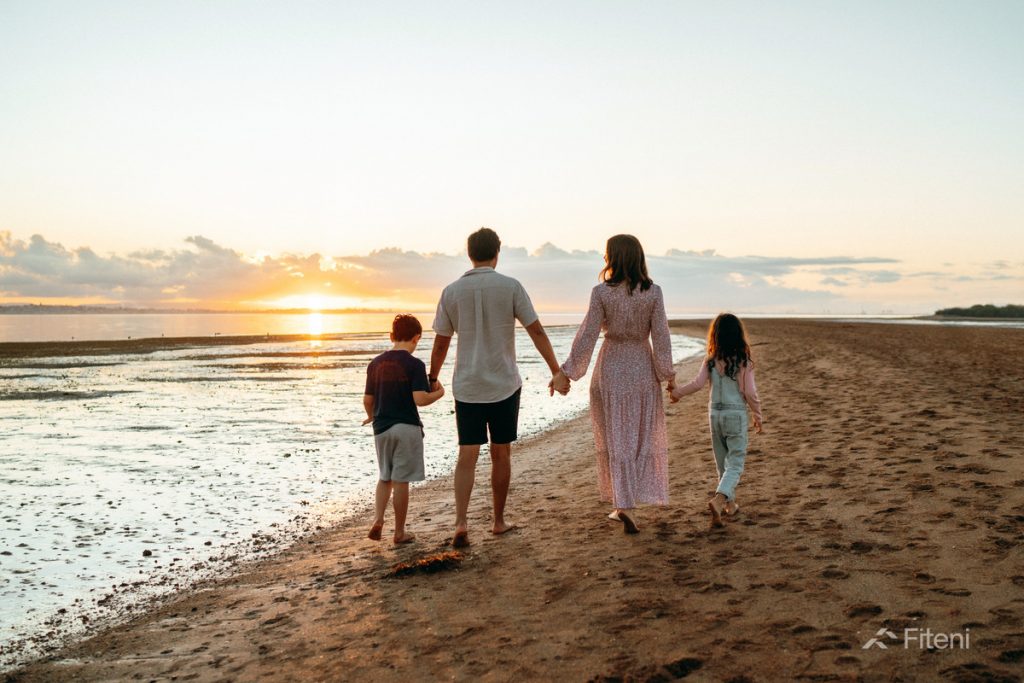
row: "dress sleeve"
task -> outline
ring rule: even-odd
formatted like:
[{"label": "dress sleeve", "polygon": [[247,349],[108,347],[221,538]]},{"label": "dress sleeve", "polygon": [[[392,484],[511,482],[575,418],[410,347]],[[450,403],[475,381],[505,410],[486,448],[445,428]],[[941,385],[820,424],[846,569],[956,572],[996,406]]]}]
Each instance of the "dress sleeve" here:
[{"label": "dress sleeve", "polygon": [[659,381],[669,381],[675,378],[675,372],[672,360],[671,335],[669,329],[662,291],[658,286],[655,291],[655,304],[652,311],[651,326],[651,335],[656,373]]},{"label": "dress sleeve", "polygon": [[687,384],[682,386],[678,386],[673,390],[672,395],[677,399],[696,392],[705,386],[709,379],[709,374],[708,363],[706,359],[702,359],[699,371],[695,377]]},{"label": "dress sleeve", "polygon": [[604,308],[599,295],[600,285],[592,290],[588,311],[575,336],[569,356],[561,368],[568,378],[574,381],[585,375],[588,369],[592,355],[604,321]]},{"label": "dress sleeve", "polygon": [[753,365],[749,364],[745,369],[742,389],[745,401],[749,406],[754,416],[759,422],[763,422],[761,404],[756,385],[754,369]]}]

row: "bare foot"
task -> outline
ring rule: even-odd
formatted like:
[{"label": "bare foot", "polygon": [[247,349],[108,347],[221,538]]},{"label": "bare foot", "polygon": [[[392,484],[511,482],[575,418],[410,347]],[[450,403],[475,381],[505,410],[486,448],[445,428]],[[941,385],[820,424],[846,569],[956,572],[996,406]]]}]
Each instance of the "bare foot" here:
[{"label": "bare foot", "polygon": [[383,524],[374,524],[371,528],[369,532],[367,537],[371,540],[379,541],[382,537],[382,532]]},{"label": "bare foot", "polygon": [[403,533],[401,537],[396,536],[394,539],[394,544],[398,545],[410,543],[416,540],[415,535],[410,533]]},{"label": "bare foot", "polygon": [[720,501],[721,495],[717,494],[708,501],[708,507],[712,516],[712,521],[711,523],[713,527],[722,527],[723,525],[721,517],[722,513],[722,509]]},{"label": "bare foot", "polygon": [[619,520],[622,521],[624,533],[629,534],[638,534],[640,531],[631,518],[625,512],[619,512],[618,515]]},{"label": "bare foot", "polygon": [[606,516],[610,519],[614,521],[621,521],[619,514],[617,510],[614,510]]},{"label": "bare foot", "polygon": [[517,524],[512,524],[504,522],[500,524],[493,525],[492,532],[495,535],[500,535],[514,530],[518,528]]},{"label": "bare foot", "polygon": [[463,548],[469,546],[470,544],[468,537],[468,531],[464,530],[456,531],[452,541],[452,546],[455,548]]},{"label": "bare foot", "polygon": [[725,506],[724,509],[725,514],[732,516],[737,515],[740,509],[739,505],[732,501],[728,501]]}]

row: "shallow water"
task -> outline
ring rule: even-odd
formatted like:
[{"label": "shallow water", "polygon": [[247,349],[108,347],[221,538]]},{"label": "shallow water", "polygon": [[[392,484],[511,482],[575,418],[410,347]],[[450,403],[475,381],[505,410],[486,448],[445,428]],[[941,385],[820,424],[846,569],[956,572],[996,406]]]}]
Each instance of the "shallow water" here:
[{"label": "shallow water", "polygon": [[[309,528],[293,524],[299,517],[325,525],[369,501],[377,473],[371,428],[361,426],[364,370],[371,357],[391,346],[383,334],[362,334],[322,341],[175,349],[144,355],[12,360],[0,365],[0,588],[0,648],[73,619],[104,601],[113,588],[144,584],[160,592],[174,589],[179,574],[217,557],[228,557],[241,543],[272,536],[280,544]],[[568,397],[547,397],[548,372],[523,331],[519,330],[520,371],[524,378],[520,435],[535,434],[585,409],[589,377],[576,384]],[[428,478],[450,473],[455,459],[454,420],[450,395],[423,411]],[[564,359],[576,328],[567,325],[548,329],[558,356]],[[701,351],[698,341],[673,335],[676,360]],[[432,339],[424,338],[416,355],[427,363]],[[454,346],[441,381],[449,388]]]}]

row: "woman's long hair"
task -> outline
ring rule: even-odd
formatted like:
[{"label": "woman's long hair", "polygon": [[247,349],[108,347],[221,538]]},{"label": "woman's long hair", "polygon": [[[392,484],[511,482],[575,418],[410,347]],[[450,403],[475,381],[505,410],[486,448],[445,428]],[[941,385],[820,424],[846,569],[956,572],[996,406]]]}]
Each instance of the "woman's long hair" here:
[{"label": "woman's long hair", "polygon": [[653,281],[648,274],[644,252],[641,244],[637,238],[631,235],[621,234],[609,238],[606,245],[606,264],[599,276],[601,280],[610,286],[616,286],[622,283],[626,283],[630,296],[638,286],[642,292],[647,290],[653,285]]},{"label": "woman's long hair", "polygon": [[748,365],[752,358],[750,348],[742,322],[734,315],[730,313],[722,313],[715,318],[709,327],[707,338],[707,361],[710,367],[720,360],[725,364],[727,376],[734,380],[739,367]]}]

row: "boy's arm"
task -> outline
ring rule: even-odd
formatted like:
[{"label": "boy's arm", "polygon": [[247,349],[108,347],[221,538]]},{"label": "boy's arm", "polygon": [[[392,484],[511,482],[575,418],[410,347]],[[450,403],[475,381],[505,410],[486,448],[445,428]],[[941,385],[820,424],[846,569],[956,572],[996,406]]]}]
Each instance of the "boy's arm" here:
[{"label": "boy's arm", "polygon": [[375,401],[375,397],[370,394],[364,394],[363,401],[364,408],[366,412],[367,418],[361,423],[364,425],[371,423],[373,421],[373,417]]},{"label": "boy's arm", "polygon": [[434,378],[430,388],[441,387],[437,379],[447,356],[451,341],[451,337],[436,333],[431,353],[431,360],[429,378]]},{"label": "boy's arm", "polygon": [[435,402],[445,395],[445,390],[438,380],[432,385],[437,388],[430,392],[418,390],[412,392],[414,402],[417,406],[422,407],[427,406]]}]

